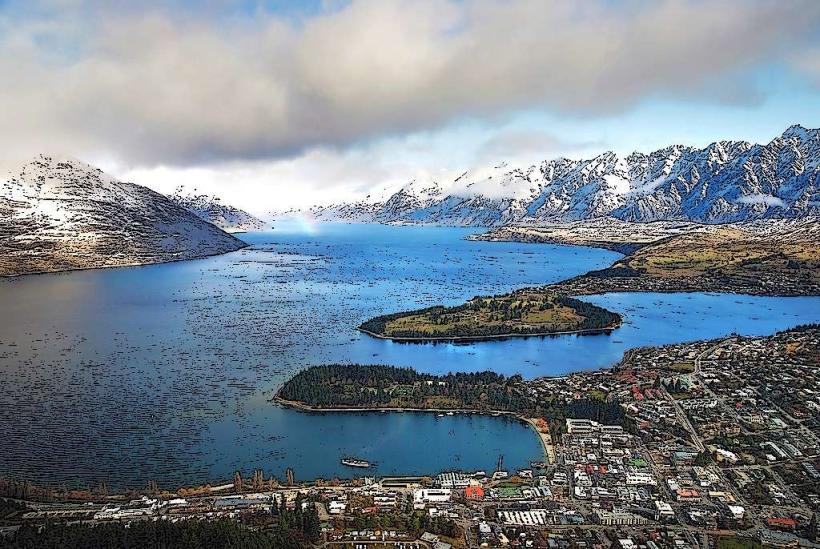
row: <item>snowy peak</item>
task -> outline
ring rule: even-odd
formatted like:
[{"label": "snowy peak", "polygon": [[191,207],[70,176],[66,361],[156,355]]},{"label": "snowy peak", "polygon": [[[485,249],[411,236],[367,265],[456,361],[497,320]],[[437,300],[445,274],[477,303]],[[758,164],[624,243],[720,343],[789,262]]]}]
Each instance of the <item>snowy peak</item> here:
[{"label": "snowy peak", "polygon": [[801,142],[817,141],[820,130],[816,129],[808,129],[796,123],[785,130],[782,135],[782,139],[796,139]]},{"label": "snowy peak", "polygon": [[226,232],[243,232],[264,230],[266,226],[264,222],[243,210],[222,203],[218,197],[205,194],[198,194],[194,191],[189,191],[180,185],[170,197],[172,201],[204,220],[215,225]]},{"label": "snowy peak", "polygon": [[791,218],[820,215],[817,174],[820,169],[820,130],[794,125],[766,145],[753,145],[744,141],[717,141],[703,148],[674,144],[648,154],[636,152],[622,158],[610,150],[588,160],[554,159],[524,168],[514,168],[504,163],[484,168],[471,169],[449,180],[414,181],[383,202],[369,203],[365,209],[350,204],[314,210],[319,219],[327,218],[400,223],[432,223],[450,225],[479,225],[534,224],[612,216],[631,221],[686,220],[710,223],[736,222],[764,218]]},{"label": "snowy peak", "polygon": [[233,251],[246,246],[241,241],[199,218],[162,195],[145,187],[116,180],[94,167],[77,160],[40,156],[0,179],[0,276],[74,269],[143,264],[188,259]]}]

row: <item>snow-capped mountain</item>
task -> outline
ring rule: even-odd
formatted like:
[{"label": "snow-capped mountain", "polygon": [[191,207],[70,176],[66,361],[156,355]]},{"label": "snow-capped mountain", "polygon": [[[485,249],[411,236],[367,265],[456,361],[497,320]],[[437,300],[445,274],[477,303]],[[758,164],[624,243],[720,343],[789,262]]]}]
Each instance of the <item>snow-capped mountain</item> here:
[{"label": "snow-capped mountain", "polygon": [[242,232],[263,230],[267,227],[264,222],[243,210],[222,203],[218,197],[204,194],[197,194],[187,191],[182,187],[178,187],[169,198],[192,213],[227,232]]},{"label": "snow-capped mountain", "polygon": [[687,220],[710,223],[723,223],[765,218],[789,218],[820,215],[820,191],[817,184],[820,167],[820,130],[793,126],[765,146],[739,141],[719,141],[702,149],[680,145],[673,145],[649,154],[633,153],[623,158],[608,151],[588,160],[555,159],[521,169],[510,168],[505,163],[488,169],[467,172],[452,180],[413,181],[383,202],[365,202],[314,208],[312,213],[319,219],[456,225],[495,226],[510,224],[534,224],[612,216],[628,221]]},{"label": "snow-capped mountain", "polygon": [[162,195],[143,186],[118,181],[96,168],[76,160],[40,156],[0,180],[0,276],[86,268],[144,264],[196,258],[237,250],[245,246],[243,242],[189,212]]}]

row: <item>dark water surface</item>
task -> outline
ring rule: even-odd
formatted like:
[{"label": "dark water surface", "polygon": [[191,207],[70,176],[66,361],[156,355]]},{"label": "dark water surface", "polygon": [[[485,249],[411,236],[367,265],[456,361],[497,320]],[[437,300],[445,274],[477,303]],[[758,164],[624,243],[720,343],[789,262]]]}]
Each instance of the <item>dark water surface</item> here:
[{"label": "dark water surface", "polygon": [[491,369],[533,377],[611,365],[628,347],[719,336],[732,332],[765,334],[800,323],[820,321],[820,298],[772,298],[703,294],[611,294],[590,299],[626,316],[626,325],[609,336],[538,338],[469,344],[398,344],[362,336],[352,328],[373,315],[439,303],[456,304],[476,294],[499,293],[526,285],[553,282],[610,264],[618,253],[576,247],[463,241],[472,230],[450,228],[322,225],[312,230],[281,229],[273,232],[243,235],[252,248],[204,260],[141,267],[32,276],[0,281],[0,474],[56,483],[86,484],[104,481],[110,486],[141,486],[151,478],[167,486],[231,477],[233,471],[259,468],[279,476],[291,465],[299,478],[352,474],[338,463],[348,453],[379,462],[377,473],[434,473],[444,468],[491,469],[501,453],[511,469],[540,458],[540,444],[526,426],[504,418],[400,413],[372,414],[303,414],[270,404],[270,395],[293,372],[308,365],[334,361],[407,365],[428,372]]}]

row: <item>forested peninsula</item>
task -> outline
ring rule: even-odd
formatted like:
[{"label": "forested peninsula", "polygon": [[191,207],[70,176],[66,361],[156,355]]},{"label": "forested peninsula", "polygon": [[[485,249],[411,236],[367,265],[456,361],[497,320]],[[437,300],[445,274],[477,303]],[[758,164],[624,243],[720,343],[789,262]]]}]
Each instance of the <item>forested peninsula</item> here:
[{"label": "forested peninsula", "polygon": [[310,367],[297,373],[278,390],[275,400],[284,405],[301,409],[318,411],[379,410],[456,411],[486,413],[507,413],[522,418],[540,417],[549,419],[551,429],[560,429],[566,417],[587,418],[611,424],[623,423],[624,417],[623,410],[617,401],[594,398],[581,398],[570,402],[537,398],[520,374],[508,377],[489,371],[471,373],[459,372],[439,376],[420,373],[412,369],[382,365],[329,364]]}]

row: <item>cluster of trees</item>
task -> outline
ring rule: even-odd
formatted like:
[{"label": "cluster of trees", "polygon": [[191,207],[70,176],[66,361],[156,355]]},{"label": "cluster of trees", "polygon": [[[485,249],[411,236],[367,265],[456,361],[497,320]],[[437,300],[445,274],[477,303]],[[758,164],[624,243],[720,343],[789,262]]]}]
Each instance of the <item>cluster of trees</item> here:
[{"label": "cluster of trees", "polygon": [[596,330],[614,326],[620,323],[622,319],[620,315],[603,308],[587,302],[573,298],[564,296],[560,296],[556,298],[556,304],[573,309],[579,316],[583,317],[582,323],[579,329],[586,330]]},{"label": "cluster of trees", "polygon": [[251,549],[297,549],[303,546],[295,534],[286,530],[266,531],[254,530],[232,520],[208,521],[189,520],[173,523],[166,521],[147,521],[130,523],[74,524],[55,523],[44,526],[24,525],[12,535],[0,537],[0,549],[96,549],[100,548],[117,549],[205,549],[215,547],[239,547]]},{"label": "cluster of trees", "polygon": [[0,521],[15,514],[16,514],[26,511],[26,505],[20,502],[15,501],[10,499],[0,498]]},{"label": "cluster of trees", "polygon": [[442,376],[425,375],[408,368],[378,365],[347,365],[331,364],[311,367],[298,373],[280,388],[278,396],[283,399],[301,402],[314,407],[361,407],[384,406],[424,407],[428,397],[446,397],[452,408],[461,409],[523,411],[529,407],[529,401],[522,389],[521,376],[506,377],[490,371],[474,373],[452,373]]},{"label": "cluster of trees", "polygon": [[[28,481],[20,481],[10,478],[0,477],[0,497],[5,497],[17,499],[36,500],[42,500],[47,501],[55,498],[57,494],[56,490],[51,489],[38,486]],[[62,495],[67,495],[68,490],[64,490]]]},{"label": "cluster of trees", "polygon": [[682,395],[686,393],[688,389],[688,385],[687,385],[681,381],[681,378],[677,377],[673,378],[664,379],[662,382],[667,391],[672,395]]},{"label": "cluster of trees", "polygon": [[305,501],[302,495],[298,493],[293,511],[287,508],[284,498],[281,499],[279,507],[274,510],[274,515],[278,517],[278,522],[280,533],[297,532],[301,538],[311,542],[318,542],[321,536],[321,526],[317,508],[314,501]]},{"label": "cluster of trees", "polygon": [[626,415],[619,402],[588,398],[580,398],[572,401],[563,405],[562,414],[566,417],[581,419],[589,419],[603,424],[612,425],[624,425]]},{"label": "cluster of trees", "polygon": [[[471,338],[494,337],[513,334],[532,335],[564,331],[606,329],[622,321],[619,315],[590,303],[568,297],[545,294],[536,300],[532,295],[522,296],[520,300],[514,295],[488,298],[476,298],[465,304],[454,307],[437,306],[414,311],[395,313],[370,319],[358,327],[362,330],[384,336],[398,338]],[[552,309],[558,307],[571,308],[583,320],[565,325],[516,325],[530,312]],[[423,317],[429,324],[438,326],[447,325],[447,329],[427,330],[423,324],[416,328],[388,328],[390,322],[410,315]],[[465,314],[476,320],[469,322],[462,321]],[[485,316],[482,322],[481,313]]]},{"label": "cluster of trees", "polygon": [[514,296],[504,296],[500,299],[495,297],[491,298],[476,298],[467,305],[471,311],[476,312],[487,311],[490,321],[508,321],[521,320],[525,315],[531,311],[543,311],[555,308],[556,304],[549,293],[538,297],[529,296],[518,299]]},{"label": "cluster of trees", "polygon": [[358,514],[354,516],[349,526],[357,530],[376,529],[382,529],[387,528],[407,531],[418,537],[424,532],[428,532],[453,538],[459,538],[463,535],[463,531],[454,520],[444,517],[437,517],[433,518],[423,511],[414,511],[411,503],[404,513],[376,514]]}]

